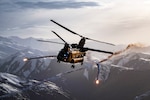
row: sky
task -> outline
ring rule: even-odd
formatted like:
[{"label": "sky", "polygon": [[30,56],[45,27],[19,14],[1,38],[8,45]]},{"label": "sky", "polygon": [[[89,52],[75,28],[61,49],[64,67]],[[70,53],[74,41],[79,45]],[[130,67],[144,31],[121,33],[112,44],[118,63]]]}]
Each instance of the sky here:
[{"label": "sky", "polygon": [[112,43],[117,44],[124,44],[137,43],[150,44],[150,38],[149,40],[150,34],[150,0],[0,0],[0,36],[18,36],[24,38],[31,37],[48,39],[52,39],[57,38],[51,31],[52,30],[58,33],[63,38],[67,41],[72,42],[76,42],[80,40],[80,38],[66,31],[50,21],[52,19],[59,23],[76,32],[84,36],[92,38],[98,40]]}]

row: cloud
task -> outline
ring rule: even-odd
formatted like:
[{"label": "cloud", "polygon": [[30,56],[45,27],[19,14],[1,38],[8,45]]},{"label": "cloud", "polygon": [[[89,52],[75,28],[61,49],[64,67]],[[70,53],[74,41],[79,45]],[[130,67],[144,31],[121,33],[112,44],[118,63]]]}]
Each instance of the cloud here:
[{"label": "cloud", "polygon": [[31,2],[33,3],[29,2],[19,2],[15,3],[22,7],[25,8],[40,8],[53,9],[57,9],[72,8],[80,8],[84,6],[96,6],[98,5],[94,2],[81,2],[67,1],[63,1],[61,2],[57,1],[53,2],[55,1],[51,2],[39,2],[35,3]]},{"label": "cloud", "polygon": [[19,9],[21,10],[28,9],[32,9],[30,8],[35,9],[42,9],[40,8],[45,9],[58,9],[73,8],[79,8],[86,7],[99,6],[98,3],[94,2],[81,2],[77,1],[79,2],[73,1],[68,1],[70,0],[64,1],[54,1],[46,2],[40,1],[36,2],[24,1],[17,1],[19,0],[9,1],[10,0],[4,1],[2,0],[0,3],[0,11],[6,11],[6,12],[10,11],[14,11]]},{"label": "cloud", "polygon": [[0,24],[0,33],[3,34],[14,31],[15,30],[21,30],[33,27],[33,29],[36,24],[37,26],[42,26],[48,23],[49,21],[50,16],[54,16],[56,15],[61,16],[58,14],[62,13],[61,17],[62,15],[63,17],[63,10],[69,9],[73,9],[80,8],[78,9],[85,7],[89,7],[98,6],[98,4],[97,2],[89,1],[84,2],[86,1],[81,1],[71,0],[73,1],[67,0],[60,0],[62,1],[54,0],[56,1],[48,0],[0,0],[0,17],[1,15]]},{"label": "cloud", "polygon": [[[135,2],[135,0],[119,1],[121,0],[107,0],[100,0],[102,2],[97,2],[98,0],[74,0],[70,1],[66,0],[60,1],[43,0],[41,3],[41,0],[32,0],[32,2],[28,0],[0,0],[0,17],[1,15],[0,24],[0,34],[12,36],[12,35],[23,36],[32,36],[34,37],[38,35],[39,37],[43,38],[45,34],[45,38],[51,38],[52,34],[50,34],[50,30],[54,30],[62,35],[63,33],[63,38],[69,41],[75,39],[73,40],[78,40],[75,38],[69,37],[67,32],[49,21],[50,18],[58,22],[72,30],[87,37],[93,38],[99,40],[109,42],[116,44],[140,42],[146,42],[150,43],[149,37],[150,29],[149,31],[150,19],[150,2],[141,0],[136,0],[139,2]],[[101,6],[95,6],[99,4]]]}]

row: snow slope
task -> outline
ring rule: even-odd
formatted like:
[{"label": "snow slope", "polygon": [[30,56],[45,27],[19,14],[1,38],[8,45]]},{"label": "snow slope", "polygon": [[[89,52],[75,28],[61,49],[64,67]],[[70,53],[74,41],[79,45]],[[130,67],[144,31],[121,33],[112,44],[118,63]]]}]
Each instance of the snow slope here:
[{"label": "snow slope", "polygon": [[0,67],[1,72],[6,72],[10,73],[24,77],[26,77],[27,78],[32,76],[32,74],[39,74],[41,70],[42,71],[51,69],[49,67],[49,65],[51,61],[51,59],[47,58],[49,59],[35,59],[31,61],[25,62],[22,60],[26,57],[35,57],[47,55],[49,54],[46,52],[42,52],[38,50],[30,49],[26,49],[22,50],[17,52],[18,53],[13,54],[10,56],[9,56],[2,61],[1,60]]},{"label": "snow slope", "polygon": [[[24,100],[28,100],[32,99],[31,100],[35,99],[37,100],[41,100],[42,97],[44,99],[47,100],[51,99],[56,100],[60,99],[63,100],[69,100],[69,98],[67,94],[68,93],[62,92],[64,91],[53,83],[47,80],[43,81],[31,80],[24,79],[14,75],[6,73],[0,73],[0,100],[6,99],[11,100],[13,99],[18,100],[18,99],[21,100],[26,99]],[[43,97],[44,96],[46,97]]]}]

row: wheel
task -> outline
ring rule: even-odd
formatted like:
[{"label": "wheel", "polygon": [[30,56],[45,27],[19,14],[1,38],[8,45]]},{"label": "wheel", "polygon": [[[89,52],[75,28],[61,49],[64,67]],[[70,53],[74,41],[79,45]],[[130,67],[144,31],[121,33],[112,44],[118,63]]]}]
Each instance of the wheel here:
[{"label": "wheel", "polygon": [[72,58],[71,63],[74,63],[74,60]]},{"label": "wheel", "polygon": [[75,65],[70,66],[73,68],[75,68]]}]

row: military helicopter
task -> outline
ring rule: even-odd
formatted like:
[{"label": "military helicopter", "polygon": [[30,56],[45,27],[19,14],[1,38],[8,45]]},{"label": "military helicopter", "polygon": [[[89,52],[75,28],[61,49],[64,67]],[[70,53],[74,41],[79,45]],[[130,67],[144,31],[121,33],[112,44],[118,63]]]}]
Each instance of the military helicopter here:
[{"label": "military helicopter", "polygon": [[64,43],[55,42],[51,41],[38,40],[38,41],[43,42],[48,42],[52,43],[63,44],[64,46],[57,55],[43,56],[39,57],[27,58],[28,57],[24,58],[24,61],[32,60],[33,59],[37,59],[51,57],[57,57],[57,61],[59,62],[63,61],[62,62],[70,63],[73,65],[70,67],[74,68],[76,66],[73,64],[77,63],[81,63],[82,66],[84,59],[85,54],[86,56],[86,51],[90,50],[91,51],[101,52],[104,53],[113,54],[113,52],[100,50],[90,48],[84,47],[86,40],[91,40],[97,42],[104,43],[110,45],[115,46],[115,45],[111,43],[105,42],[100,41],[86,37],[83,36],[69,29],[53,20],[49,20],[52,22],[68,31],[75,35],[77,35],[81,37],[81,41],[80,39],[79,43],[73,44],[69,44],[60,36],[54,31],[51,32],[53,33],[63,41]]}]

